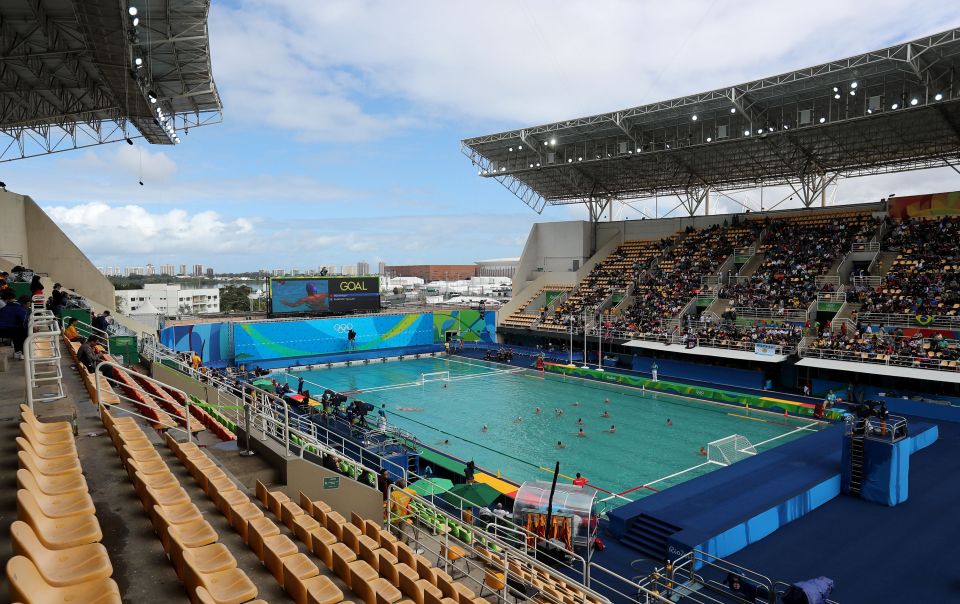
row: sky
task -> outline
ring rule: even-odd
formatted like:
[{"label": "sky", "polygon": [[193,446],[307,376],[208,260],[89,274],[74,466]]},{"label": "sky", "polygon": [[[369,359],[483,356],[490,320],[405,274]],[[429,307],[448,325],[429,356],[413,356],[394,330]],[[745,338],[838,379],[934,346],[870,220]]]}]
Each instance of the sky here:
[{"label": "sky", "polygon": [[[484,3],[369,0],[216,0],[209,17],[213,72],[224,106],[223,123],[190,130],[176,146],[114,144],[2,164],[0,176],[10,190],[32,196],[99,267],[200,263],[223,272],[268,268],[300,269],[365,261],[371,264],[467,263],[488,258],[519,256],[532,223],[585,218],[581,206],[549,207],[539,216],[495,181],[480,178],[459,147],[464,138],[644,104],[755,79],[878,48],[959,26],[960,15],[948,1],[748,0],[663,2],[614,0],[489,0]],[[843,180],[829,190],[830,203],[872,201],[888,195],[960,190],[960,175],[947,169]],[[614,219],[666,212],[676,204],[645,200],[615,209]],[[713,212],[740,210],[730,199],[714,198]],[[758,190],[734,196],[749,207],[759,206]],[[782,191],[766,190],[766,207],[785,195]]]}]

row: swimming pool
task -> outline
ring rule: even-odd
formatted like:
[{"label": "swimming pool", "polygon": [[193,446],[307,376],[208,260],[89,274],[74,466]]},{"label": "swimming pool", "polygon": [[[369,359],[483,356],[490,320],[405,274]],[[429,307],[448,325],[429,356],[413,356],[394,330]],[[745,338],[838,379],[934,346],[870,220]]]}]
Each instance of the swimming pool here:
[{"label": "swimming pool", "polygon": [[[415,359],[288,373],[287,382],[296,387],[296,378],[302,376],[315,397],[324,387],[337,391],[360,390],[359,397],[377,407],[385,403],[390,423],[416,435],[422,442],[465,460],[474,459],[479,466],[518,482],[534,479],[548,480],[558,460],[562,475],[573,476],[580,471],[592,484],[616,494],[705,463],[706,459],[697,453],[710,442],[735,434],[746,436],[761,452],[818,429],[814,422],[662,393],[653,393],[616,385],[513,368],[461,357]],[[707,464],[652,485],[659,490],[721,467]],[[438,375],[421,384],[421,374],[449,372],[449,382]],[[639,489],[626,495],[630,500],[652,493],[651,489]],[[581,419],[586,437],[577,437]],[[616,432],[606,432],[613,424]]]}]

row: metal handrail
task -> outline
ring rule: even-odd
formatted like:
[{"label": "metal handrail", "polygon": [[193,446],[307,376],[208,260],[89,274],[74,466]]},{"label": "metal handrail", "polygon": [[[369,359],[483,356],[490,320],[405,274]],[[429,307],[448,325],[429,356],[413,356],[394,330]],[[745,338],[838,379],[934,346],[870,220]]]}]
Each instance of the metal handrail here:
[{"label": "metal handrail", "polygon": [[786,308],[782,311],[773,308],[751,307],[733,307],[738,319],[756,320],[767,319],[783,321],[801,322],[805,322],[807,318],[808,309],[800,309]]},{"label": "metal handrail", "polygon": [[[913,315],[905,313],[886,313],[864,312],[859,314],[860,322],[893,325],[916,326],[916,321],[917,315]],[[956,329],[960,328],[960,316],[936,315],[929,315],[933,319],[928,323],[922,326],[927,327],[939,327]]]},{"label": "metal handrail", "polygon": [[[190,399],[183,391],[144,375],[139,375],[139,377],[164,389],[171,390],[184,396],[185,404],[185,425],[183,429],[175,421],[171,424],[165,424],[131,410],[123,409],[124,413],[141,418],[153,424],[159,425],[162,429],[184,431],[188,442],[192,442]],[[107,406],[102,402],[103,398],[102,383],[98,376],[102,375],[107,384],[119,384],[120,382],[103,372],[104,367],[108,367],[115,371],[121,371],[130,374],[125,367],[114,362],[102,360],[97,365],[93,373],[93,378],[96,385],[96,396],[98,406]],[[121,400],[125,399],[135,405],[140,403],[111,387],[112,393]],[[151,396],[147,391],[134,388],[135,391]]]},{"label": "metal handrail", "polygon": [[96,327],[91,324],[81,321],[78,318],[75,322],[79,327],[84,329],[89,333],[98,337],[98,339],[105,344],[108,354],[111,354],[110,345],[110,337],[108,332]]},{"label": "metal handrail", "polygon": [[[28,320],[27,335],[23,343],[22,352],[24,360],[24,368],[26,384],[26,402],[31,411],[34,411],[34,401],[52,401],[63,397],[62,376],[59,363],[61,357],[59,338],[61,332],[59,323],[52,312],[42,308],[32,310]],[[52,382],[56,390],[53,394],[37,396],[33,389],[39,388],[41,382]],[[34,353],[37,345],[44,340],[51,353],[49,357],[35,357]],[[53,365],[52,369],[38,372],[38,365],[49,365]]]},{"label": "metal handrail", "polygon": [[892,443],[905,439],[908,435],[907,429],[908,423],[907,419],[901,416],[891,415],[884,418],[872,416],[865,418],[857,418],[847,415],[844,427],[844,434],[848,436],[857,436],[869,440]]}]

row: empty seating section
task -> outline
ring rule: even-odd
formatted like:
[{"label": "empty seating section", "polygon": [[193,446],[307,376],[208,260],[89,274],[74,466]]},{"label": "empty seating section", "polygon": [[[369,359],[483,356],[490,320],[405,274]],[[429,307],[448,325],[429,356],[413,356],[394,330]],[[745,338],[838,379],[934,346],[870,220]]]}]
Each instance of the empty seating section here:
[{"label": "empty seating section", "polygon": [[7,563],[6,572],[12,601],[24,603],[79,602],[121,603],[120,589],[111,578],[113,568],[106,549],[100,543],[102,533],[79,461],[71,425],[67,422],[42,423],[26,405],[21,405],[20,422],[20,436],[16,438],[19,466],[17,473],[17,520],[9,527],[13,556]]},{"label": "empty seating section", "polygon": [[730,299],[734,307],[774,309],[804,309],[817,297],[816,277],[827,274],[836,261],[844,256],[857,238],[871,237],[876,225],[868,212],[846,211],[848,212],[820,213],[763,222],[765,235],[757,250],[765,255],[762,264],[753,275],[722,288],[720,296]]},{"label": "empty seating section", "polygon": [[867,313],[887,313],[891,314],[960,316],[960,217],[945,217],[938,219],[917,219],[905,220],[894,224],[883,243],[883,249],[900,252],[883,277],[879,287],[861,292],[857,299],[863,305],[861,311]]},{"label": "empty seating section", "polygon": [[546,285],[538,290],[536,294],[528,300],[526,304],[515,311],[501,323],[504,327],[527,328],[542,320],[546,317],[545,309],[548,309],[554,297],[571,291],[574,287],[570,285]]},{"label": "empty seating section", "polygon": [[677,240],[677,244],[665,251],[654,267],[638,278],[633,293],[633,305],[621,316],[611,316],[606,319],[605,328],[645,333],[657,333],[663,330],[665,322],[675,317],[701,288],[701,278],[715,274],[722,263],[739,247],[750,245],[754,240],[757,232],[752,223],[747,226],[715,226],[697,231],[690,230]]}]

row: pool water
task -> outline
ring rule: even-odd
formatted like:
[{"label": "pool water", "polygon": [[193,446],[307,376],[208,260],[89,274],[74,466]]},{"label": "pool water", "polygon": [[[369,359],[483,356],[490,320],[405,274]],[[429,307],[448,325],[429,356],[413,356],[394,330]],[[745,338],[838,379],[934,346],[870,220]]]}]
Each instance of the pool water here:
[{"label": "pool water", "polygon": [[[591,484],[616,494],[704,463],[706,459],[697,453],[709,442],[735,434],[746,436],[759,452],[808,434],[817,427],[806,420],[682,397],[575,378],[514,369],[474,359],[451,357],[416,359],[296,372],[287,381],[295,388],[296,378],[302,376],[314,397],[327,388],[337,391],[360,390],[359,398],[378,407],[385,403],[390,423],[416,435],[424,443],[462,459],[474,459],[479,467],[513,480],[549,480],[558,460],[561,474],[570,477],[581,471]],[[652,486],[659,490],[721,467],[708,464]],[[422,385],[418,383],[422,374],[449,371],[449,381],[429,377]],[[630,500],[653,493],[651,489],[639,489],[626,495]],[[577,437],[580,418],[587,437]],[[616,433],[604,432],[615,424]],[[563,410],[563,416],[555,414],[555,407]],[[557,448],[557,441],[562,441],[566,448]],[[600,417],[605,410],[611,417]]]}]

